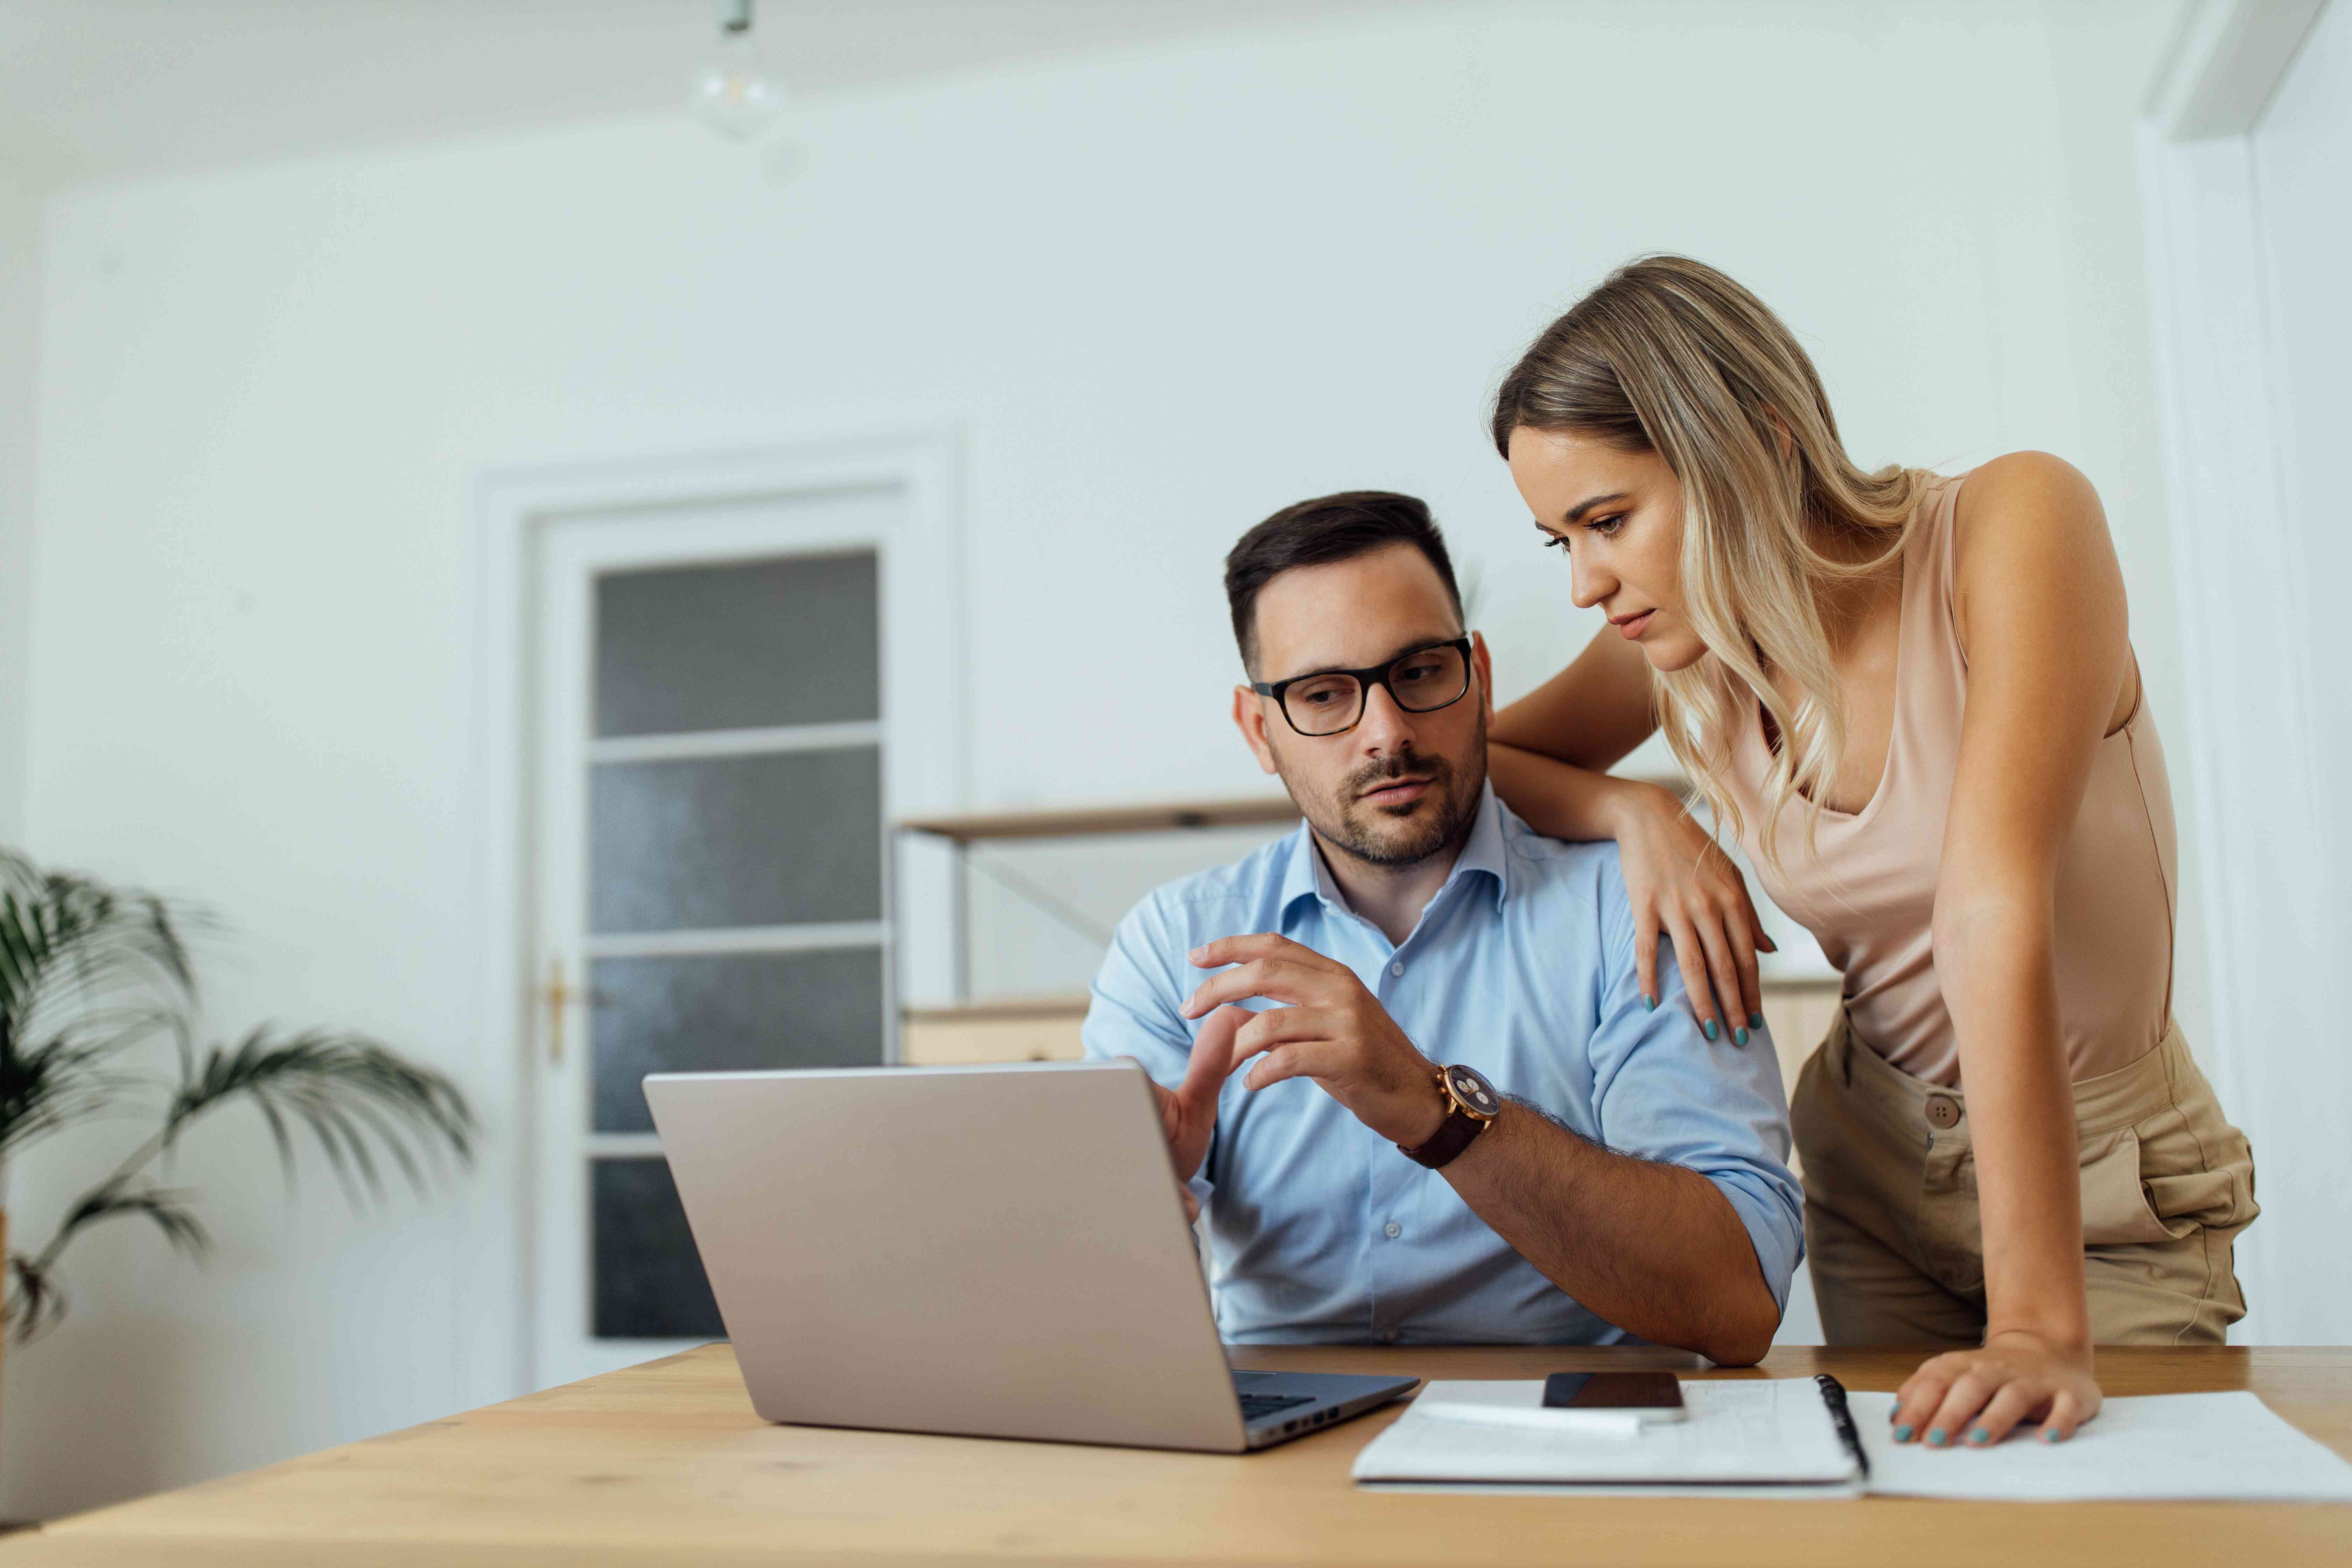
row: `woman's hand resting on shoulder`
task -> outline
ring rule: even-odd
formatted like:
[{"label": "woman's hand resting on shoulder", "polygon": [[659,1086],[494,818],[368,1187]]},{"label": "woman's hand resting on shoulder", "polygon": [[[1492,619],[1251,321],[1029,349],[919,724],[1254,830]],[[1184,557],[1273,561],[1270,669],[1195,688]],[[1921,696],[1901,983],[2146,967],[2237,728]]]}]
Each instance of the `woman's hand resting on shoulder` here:
[{"label": "woman's hand resting on shoulder", "polygon": [[2094,1376],[2091,1350],[2064,1351],[2028,1331],[1992,1333],[1982,1348],[1940,1354],[1923,1363],[1900,1390],[1892,1417],[1896,1442],[1923,1442],[1932,1447],[1988,1447],[2000,1441],[2021,1422],[2039,1422],[2043,1442],[2062,1442],[2099,1411],[2103,1396]]},{"label": "woman's hand resting on shoulder", "polygon": [[1694,1010],[1710,1039],[1728,1034],[1740,1045],[1761,1021],[1762,1001],[1757,953],[1773,952],[1739,870],[1671,792],[1656,784],[1629,783],[1613,804],[1611,812],[1635,930],[1638,984],[1653,1005],[1660,995],[1657,975],[1659,936],[1669,937]]}]

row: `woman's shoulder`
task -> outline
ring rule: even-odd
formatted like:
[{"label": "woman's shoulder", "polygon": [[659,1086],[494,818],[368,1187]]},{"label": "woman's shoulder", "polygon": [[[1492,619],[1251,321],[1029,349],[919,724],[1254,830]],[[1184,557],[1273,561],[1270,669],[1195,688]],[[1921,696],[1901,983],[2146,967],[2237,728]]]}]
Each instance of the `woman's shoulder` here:
[{"label": "woman's shoulder", "polygon": [[2057,515],[2098,521],[2104,528],[2096,490],[2078,468],[2053,453],[2031,449],[2012,452],[1987,460],[1955,479],[1955,524],[1964,547],[1967,536],[1986,529],[2027,528]]},{"label": "woman's shoulder", "polygon": [[1953,503],[1951,545],[1953,601],[1965,647],[1971,600],[2016,610],[2042,595],[2062,605],[2086,592],[2122,594],[2120,572],[2099,495],[2088,478],[2062,457],[2027,449],[1994,458],[1962,475]]}]

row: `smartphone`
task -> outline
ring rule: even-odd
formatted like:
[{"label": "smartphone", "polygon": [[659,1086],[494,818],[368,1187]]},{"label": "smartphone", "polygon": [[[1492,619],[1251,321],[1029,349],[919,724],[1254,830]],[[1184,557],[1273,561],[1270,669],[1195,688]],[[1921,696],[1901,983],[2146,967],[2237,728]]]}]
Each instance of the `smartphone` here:
[{"label": "smartphone", "polygon": [[1564,1372],[1552,1373],[1546,1380],[1543,1405],[1547,1408],[1623,1411],[1633,1413],[1648,1422],[1681,1421],[1687,1415],[1676,1377],[1667,1372],[1626,1372],[1575,1373]]}]

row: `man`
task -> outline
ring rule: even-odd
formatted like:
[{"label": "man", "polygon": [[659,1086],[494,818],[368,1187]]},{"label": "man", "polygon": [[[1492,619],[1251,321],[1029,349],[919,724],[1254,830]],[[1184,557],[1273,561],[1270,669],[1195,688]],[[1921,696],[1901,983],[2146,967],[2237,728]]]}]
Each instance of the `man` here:
[{"label": "man", "polygon": [[1535,836],[1486,786],[1491,678],[1484,639],[1465,631],[1449,556],[1424,505],[1406,496],[1361,491],[1297,504],[1247,532],[1227,558],[1226,588],[1249,685],[1234,689],[1234,720],[1265,771],[1279,775],[1306,819],[1298,831],[1242,860],[1157,889],[1124,920],[1097,981],[1084,1035],[1089,1058],[1136,1058],[1153,1078],[1179,1177],[1208,1220],[1218,1321],[1229,1342],[1601,1342],[1639,1338],[1747,1364],[1769,1347],[1802,1245],[1784,1101],[1769,1038],[1715,1046],[1704,1039],[1669,963],[1654,1010],[1637,989],[1633,930],[1613,844],[1566,844]]}]

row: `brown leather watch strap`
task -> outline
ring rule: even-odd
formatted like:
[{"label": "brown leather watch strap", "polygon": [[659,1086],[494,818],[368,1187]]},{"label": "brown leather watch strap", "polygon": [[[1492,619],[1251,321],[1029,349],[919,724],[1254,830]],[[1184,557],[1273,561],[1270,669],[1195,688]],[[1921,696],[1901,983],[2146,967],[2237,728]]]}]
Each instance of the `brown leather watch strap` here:
[{"label": "brown leather watch strap", "polygon": [[1407,1157],[1430,1169],[1441,1169],[1465,1151],[1488,1124],[1487,1121],[1469,1116],[1448,1100],[1449,1113],[1435,1133],[1426,1142],[1412,1148],[1399,1147]]},{"label": "brown leather watch strap", "polygon": [[1398,1147],[1410,1158],[1433,1170],[1442,1168],[1463,1152],[1501,1110],[1501,1098],[1481,1074],[1470,1067],[1459,1064],[1438,1070],[1434,1085],[1449,1113],[1431,1138],[1417,1148]]}]

